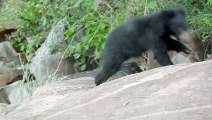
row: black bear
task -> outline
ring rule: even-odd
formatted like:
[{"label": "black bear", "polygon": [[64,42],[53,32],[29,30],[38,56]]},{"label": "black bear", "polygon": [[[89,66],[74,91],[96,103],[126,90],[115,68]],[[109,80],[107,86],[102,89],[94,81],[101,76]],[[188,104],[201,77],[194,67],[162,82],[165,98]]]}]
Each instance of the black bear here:
[{"label": "black bear", "polygon": [[100,70],[95,78],[95,84],[98,85],[108,80],[108,78],[117,72],[120,68],[122,63],[128,59],[134,57],[139,57],[144,52],[151,50],[154,55],[154,59],[156,59],[160,64],[164,66],[173,64],[170,59],[167,52],[169,50],[181,51],[185,52],[188,50],[182,43],[171,38],[171,36],[175,36],[179,40],[183,42],[189,42],[191,39],[187,31],[188,27],[185,12],[182,8],[175,8],[171,9],[161,11],[161,12],[146,16],[140,16],[136,17],[124,24],[119,27],[110,33],[106,42],[104,50],[103,55],[100,62]]}]

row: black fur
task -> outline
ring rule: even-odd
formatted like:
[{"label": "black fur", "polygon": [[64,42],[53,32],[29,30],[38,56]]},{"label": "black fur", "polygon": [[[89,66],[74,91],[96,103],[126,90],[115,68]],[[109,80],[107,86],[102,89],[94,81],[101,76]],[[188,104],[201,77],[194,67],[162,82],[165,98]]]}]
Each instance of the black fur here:
[{"label": "black fur", "polygon": [[180,34],[180,30],[187,30],[187,22],[185,16],[185,11],[182,9],[172,9],[168,10],[164,10],[159,13],[141,17],[137,17],[124,24],[111,32],[107,40],[102,58],[100,62],[100,70],[96,77],[95,76],[95,80],[96,86],[106,81],[111,76],[117,72],[120,68],[122,63],[126,60],[132,57],[136,57],[141,56],[142,53],[148,50],[152,50],[154,54],[154,58],[162,65],[164,66],[173,64],[170,59],[167,53],[168,50],[185,51],[186,47],[178,41],[174,40],[170,38],[171,35],[175,36],[177,39]]}]

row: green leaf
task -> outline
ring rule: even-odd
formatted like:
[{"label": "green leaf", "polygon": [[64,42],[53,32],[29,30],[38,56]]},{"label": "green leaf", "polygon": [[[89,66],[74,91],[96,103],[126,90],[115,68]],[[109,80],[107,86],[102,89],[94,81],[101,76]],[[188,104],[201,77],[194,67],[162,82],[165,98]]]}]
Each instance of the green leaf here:
[{"label": "green leaf", "polygon": [[80,70],[83,70],[81,71],[85,70],[86,66],[86,64],[82,64],[84,65],[80,66]]},{"label": "green leaf", "polygon": [[208,0],[207,3],[207,5],[212,5],[212,0]]},{"label": "green leaf", "polygon": [[85,63],[86,60],[85,57],[82,57],[81,60],[82,63]]},{"label": "green leaf", "polygon": [[81,55],[78,53],[77,53],[73,55],[74,57],[74,59],[78,59]]},{"label": "green leaf", "polygon": [[148,8],[153,9],[156,7],[156,3],[154,2],[149,2],[148,4]]},{"label": "green leaf", "polygon": [[74,63],[74,66],[77,67],[83,64],[82,62],[76,61],[78,62]]},{"label": "green leaf", "polygon": [[47,25],[47,20],[45,16],[42,21],[42,25],[45,26]]}]

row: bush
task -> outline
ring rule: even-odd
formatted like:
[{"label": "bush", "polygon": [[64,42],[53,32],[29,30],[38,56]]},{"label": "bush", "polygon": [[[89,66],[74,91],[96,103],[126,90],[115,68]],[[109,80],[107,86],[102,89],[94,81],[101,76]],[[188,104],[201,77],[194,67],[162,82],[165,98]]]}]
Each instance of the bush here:
[{"label": "bush", "polygon": [[[74,3],[73,2],[69,2],[69,0],[24,0],[18,0],[18,2],[15,0],[7,0],[9,1],[5,2],[3,9],[2,7],[1,14],[2,14],[4,19],[3,18],[0,22],[1,26],[2,26],[11,22],[15,22],[18,26],[18,30],[15,36],[15,37],[10,38],[15,48],[17,48],[22,52],[26,53],[27,55],[33,53],[39,48],[41,43],[45,40],[52,26],[52,25],[56,24],[59,20],[67,16],[67,12],[69,8],[69,6]],[[33,39],[33,43],[29,44],[28,44],[25,39],[29,37]]]}]

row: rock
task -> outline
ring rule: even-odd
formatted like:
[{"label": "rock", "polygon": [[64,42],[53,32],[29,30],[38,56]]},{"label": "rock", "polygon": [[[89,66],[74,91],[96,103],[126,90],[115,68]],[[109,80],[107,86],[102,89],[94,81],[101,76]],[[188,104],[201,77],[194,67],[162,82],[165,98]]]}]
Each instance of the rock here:
[{"label": "rock", "polygon": [[[171,57],[171,62],[172,60],[173,64],[175,64],[190,63],[197,62],[194,55],[188,55],[180,52],[180,53],[175,52],[177,51],[170,51],[168,52],[170,59]],[[156,67],[161,67],[161,66],[154,58],[154,56],[152,52],[150,50],[148,53],[148,63],[147,68],[149,69],[158,68]]]},{"label": "rock", "polygon": [[94,70],[82,72],[79,72],[71,75],[65,76],[63,80],[69,80],[83,77],[94,77],[97,71],[97,69],[94,69]]},{"label": "rock", "polygon": [[0,86],[4,86],[11,83],[15,82],[22,79],[23,75],[22,76],[23,71],[18,69],[12,68],[0,68]]},{"label": "rock", "polygon": [[[129,60],[131,61],[127,61],[123,63],[119,71],[115,74],[110,77],[108,81],[117,79],[118,78],[128,75],[138,73],[143,71],[141,70],[139,65],[134,61],[132,60],[133,61]],[[82,72],[77,73],[70,75],[69,75],[63,80],[77,79],[75,78],[86,77],[92,77],[94,78],[98,71],[98,69],[93,69],[93,70]]]},{"label": "rock", "polygon": [[[58,76],[66,75],[70,74],[75,73],[74,67],[71,59],[63,59],[64,52],[67,47],[67,45],[65,41],[64,40],[64,36],[65,26],[63,22],[64,21],[61,21],[52,29],[47,39],[38,50],[36,53],[36,55],[32,58],[30,66],[30,68],[29,68],[31,72],[36,78],[37,79],[44,79],[55,71]],[[55,51],[56,51],[56,53],[52,53]]]},{"label": "rock", "polygon": [[[60,81],[63,83],[55,83],[51,85],[51,88],[47,87],[50,85],[44,86],[39,90],[37,90],[34,96],[27,100],[10,112],[0,116],[2,118],[9,120],[59,120],[57,119],[66,120],[212,120],[212,79],[212,61],[208,61],[186,64],[181,64],[157,68],[140,73],[126,76],[119,79],[107,82],[97,87],[91,87],[81,92],[77,92],[78,88],[76,92],[71,88],[79,85],[73,84],[71,80],[66,83],[68,81]],[[94,81],[90,77],[89,80]],[[82,79],[89,79],[87,78],[79,78]]]},{"label": "rock", "polygon": [[29,97],[33,91],[34,90],[33,86],[34,88],[38,83],[38,81],[30,81],[26,83],[23,83],[23,81],[18,81],[14,83],[6,86],[0,87],[0,103],[11,104],[18,104],[22,102],[25,98],[29,98]]},{"label": "rock", "polygon": [[206,60],[212,60],[212,54],[207,54],[207,56]]},{"label": "rock", "polygon": [[0,52],[1,50],[0,55],[0,67],[10,67],[14,68],[15,67],[20,66],[20,64],[19,55],[8,41],[6,41],[1,43],[0,44]]},{"label": "rock", "polygon": [[[137,73],[142,72],[142,71],[138,65],[138,64],[133,61],[127,61],[123,63],[119,71],[115,74],[110,77],[108,81],[117,79],[118,78],[128,75]],[[98,71],[98,69],[94,69],[92,70],[83,72],[79,72],[71,75],[66,76],[64,79],[64,80],[68,80],[84,77],[92,77],[94,78]]]},{"label": "rock", "polygon": [[19,95],[18,93],[20,90],[20,84],[19,84],[20,82],[18,81],[14,83],[7,86],[5,86],[0,88],[0,103],[10,104],[14,104],[19,103],[18,96]]},{"label": "rock", "polygon": [[[34,94],[30,99],[35,99],[39,101],[36,96],[43,96],[45,100],[46,98],[46,96],[52,97],[52,95],[56,98],[54,99],[59,99],[64,96],[76,95],[77,96],[94,87],[95,87],[95,85],[93,79],[94,78],[86,77],[83,78],[69,79],[68,75],[64,77],[63,76],[60,80],[50,84],[46,84],[46,85],[37,89]],[[18,108],[17,108],[19,105],[18,97],[20,97],[16,95],[21,95],[17,93],[21,90],[20,89],[19,83],[13,85],[12,86],[11,84],[9,88],[8,86],[3,89],[6,96],[5,96],[11,105],[5,106],[1,106],[1,103],[0,106],[0,113],[6,113],[12,111],[11,108],[16,109],[14,108],[20,109]],[[20,106],[20,108],[24,107],[22,106]],[[1,118],[1,114],[0,114],[0,118]],[[28,84],[27,82],[26,84]],[[67,93],[68,91],[68,95]]]},{"label": "rock", "polygon": [[9,102],[7,103],[10,104],[16,104],[20,103],[21,99],[20,96],[21,98],[20,93],[20,83],[22,82],[18,81],[14,83],[9,85],[2,88],[7,96]]},{"label": "rock", "polygon": [[58,95],[66,95],[68,91],[68,94],[72,94],[81,93],[81,91],[87,91],[87,90],[92,88],[95,87],[94,81],[93,78],[87,77],[72,79],[67,80],[68,78],[69,77],[65,77],[63,78],[59,81],[53,82],[55,83],[48,84],[43,87],[37,89],[34,94],[33,98],[38,99],[34,96],[39,96],[44,95],[44,98],[47,94],[47,96],[51,94]]},{"label": "rock", "polygon": [[17,28],[15,24],[11,24],[3,28],[0,28],[0,42],[2,42],[6,41],[6,36],[11,34],[11,33],[16,31],[17,29]]},{"label": "rock", "polygon": [[3,116],[4,115],[8,113],[9,112],[10,112],[15,109],[18,105],[14,104],[10,105],[4,103],[0,103],[0,120],[5,120]]},{"label": "rock", "polygon": [[142,71],[139,66],[136,62],[130,62],[126,61],[128,62],[124,62],[121,67],[119,71],[110,77],[108,81],[118,79],[116,78],[120,78],[124,76],[137,73],[142,72]]},{"label": "rock", "polygon": [[0,88],[0,105],[2,103],[7,104],[11,103],[10,102],[8,97],[4,90],[5,89]]},{"label": "rock", "polygon": [[[32,73],[35,77],[35,78],[40,80],[43,79],[43,80],[47,78],[47,77],[52,75],[53,74],[58,75],[57,77],[65,75],[67,75],[71,74],[75,72],[74,69],[72,62],[71,64],[71,59],[61,60],[61,59],[63,55],[61,54],[54,54],[56,55],[51,55],[44,57],[46,58],[36,59],[38,60],[37,63],[33,64],[33,62],[30,66],[30,69]],[[57,71],[56,72],[56,73],[53,72]],[[33,66],[34,64],[34,68]]]},{"label": "rock", "polygon": [[3,87],[0,87],[0,103],[10,104],[14,104],[19,103],[20,100],[18,99],[18,95],[21,95],[17,93],[20,91],[20,81],[18,81],[14,83]]}]

